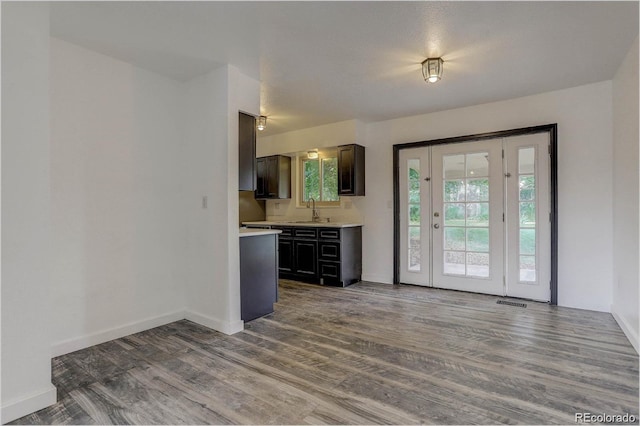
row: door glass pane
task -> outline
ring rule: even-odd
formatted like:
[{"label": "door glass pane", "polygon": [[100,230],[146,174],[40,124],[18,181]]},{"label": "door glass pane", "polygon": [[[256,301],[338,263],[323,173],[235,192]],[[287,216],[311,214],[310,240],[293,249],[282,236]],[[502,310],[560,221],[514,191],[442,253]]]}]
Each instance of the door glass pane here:
[{"label": "door glass pane", "polygon": [[489,254],[485,253],[473,253],[467,252],[467,275],[471,276],[482,277],[484,278],[489,277]]},{"label": "door glass pane", "polygon": [[536,153],[535,147],[528,147],[518,149],[519,216],[519,280],[523,282],[536,283],[536,278],[536,201],[535,158]]},{"label": "door glass pane", "polygon": [[472,251],[484,252],[489,253],[489,228],[467,228],[467,250]]},{"label": "door glass pane", "polygon": [[445,203],[445,226],[465,226],[465,203]]},{"label": "door glass pane", "polygon": [[535,148],[533,147],[519,149],[518,156],[518,174],[534,174],[535,166]]},{"label": "door glass pane", "polygon": [[420,163],[419,159],[408,159],[407,162],[409,172],[409,180],[419,180],[420,176]]},{"label": "door glass pane", "polygon": [[409,251],[409,260],[408,258],[409,271],[415,272],[419,272],[421,267],[420,265],[421,259],[421,252],[419,247],[417,248],[410,248]]},{"label": "door glass pane", "polygon": [[444,201],[447,202],[465,201],[465,180],[446,180],[444,187]]},{"label": "door glass pane", "polygon": [[489,168],[488,153],[482,153],[466,154],[466,177],[483,177],[489,175]]},{"label": "door glass pane", "polygon": [[535,256],[520,256],[519,277],[520,281],[525,282],[535,282],[536,280],[535,260],[536,260]]},{"label": "door glass pane", "polygon": [[408,228],[409,240],[409,248],[419,248],[420,246],[420,227],[416,226],[411,226]]},{"label": "door glass pane", "polygon": [[452,155],[443,157],[443,170],[445,179],[457,179],[465,177],[465,154],[459,155]]},{"label": "door glass pane", "polygon": [[486,178],[484,179],[469,179],[467,182],[467,201],[489,201],[489,182]]},{"label": "door glass pane", "polygon": [[421,205],[418,204],[414,205],[410,205],[409,208],[409,224],[411,225],[415,225],[419,226],[420,224],[420,206]]},{"label": "door glass pane", "polygon": [[535,234],[537,230],[533,229],[521,228],[519,237],[520,243],[519,242],[520,255],[535,255],[536,241]]},{"label": "door glass pane", "polygon": [[418,181],[409,181],[409,203],[420,203],[420,182]]},{"label": "door glass pane", "polygon": [[476,226],[489,227],[489,203],[466,203],[466,226]]},{"label": "door glass pane", "polygon": [[443,237],[444,261],[443,270],[444,274],[461,275],[477,277],[489,277],[489,178],[489,171],[488,152],[443,156],[443,196],[444,228]]},{"label": "door glass pane", "polygon": [[445,227],[444,234],[445,232],[444,247],[445,250],[465,250],[465,227]]},{"label": "door glass pane", "polygon": [[531,201],[535,199],[535,175],[520,175],[519,180],[519,201]]},{"label": "door glass pane", "polygon": [[408,264],[410,271],[421,271],[421,251],[420,232],[421,228],[418,226],[410,226],[408,230],[409,232]]},{"label": "door glass pane", "polygon": [[407,177],[408,185],[408,206],[409,222],[408,235],[409,246],[407,251],[408,261],[407,263],[409,271],[418,272],[421,270],[421,240],[420,236],[421,230],[421,202],[420,193],[421,189],[420,168],[420,159],[407,159],[408,173]]},{"label": "door glass pane", "polygon": [[451,275],[465,275],[466,272],[465,267],[465,253],[461,252],[445,251],[443,256],[444,260],[444,264],[443,273]]},{"label": "door glass pane", "polygon": [[520,220],[520,227],[535,227],[536,223],[536,219],[535,202],[519,202]]}]

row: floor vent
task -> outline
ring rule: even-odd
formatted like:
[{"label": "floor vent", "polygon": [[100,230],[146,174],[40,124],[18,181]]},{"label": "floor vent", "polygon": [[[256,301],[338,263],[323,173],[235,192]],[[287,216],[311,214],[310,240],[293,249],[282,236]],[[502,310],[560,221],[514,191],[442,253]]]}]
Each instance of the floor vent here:
[{"label": "floor vent", "polygon": [[499,300],[498,299],[497,304],[500,304],[512,306],[526,308],[527,306],[528,305],[524,303],[520,303],[509,301],[503,300]]}]

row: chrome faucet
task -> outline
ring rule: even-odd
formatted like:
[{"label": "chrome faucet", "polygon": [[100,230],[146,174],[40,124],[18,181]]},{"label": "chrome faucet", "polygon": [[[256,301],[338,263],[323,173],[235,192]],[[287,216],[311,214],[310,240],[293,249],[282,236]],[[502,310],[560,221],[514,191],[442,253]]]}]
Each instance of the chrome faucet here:
[{"label": "chrome faucet", "polygon": [[310,208],[310,202],[312,205],[312,221],[314,222],[318,222],[320,221],[320,217],[318,212],[316,208],[315,199],[311,197],[309,197],[309,198],[306,205],[307,208]]}]

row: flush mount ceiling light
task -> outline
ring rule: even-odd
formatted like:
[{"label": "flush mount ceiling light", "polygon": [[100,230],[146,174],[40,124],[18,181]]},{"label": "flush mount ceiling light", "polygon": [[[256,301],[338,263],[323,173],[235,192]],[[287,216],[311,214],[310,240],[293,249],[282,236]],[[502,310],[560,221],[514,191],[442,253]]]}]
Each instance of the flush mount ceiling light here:
[{"label": "flush mount ceiling light", "polygon": [[308,151],[307,154],[308,159],[317,159],[318,157],[318,152],[314,150],[312,151]]},{"label": "flush mount ceiling light", "polygon": [[264,130],[266,127],[266,123],[267,117],[262,115],[258,117],[257,122],[257,129],[260,131]]},{"label": "flush mount ceiling light", "polygon": [[444,61],[440,58],[429,58],[422,62],[422,71],[424,80],[430,83],[434,83],[441,79],[443,70],[443,63]]}]

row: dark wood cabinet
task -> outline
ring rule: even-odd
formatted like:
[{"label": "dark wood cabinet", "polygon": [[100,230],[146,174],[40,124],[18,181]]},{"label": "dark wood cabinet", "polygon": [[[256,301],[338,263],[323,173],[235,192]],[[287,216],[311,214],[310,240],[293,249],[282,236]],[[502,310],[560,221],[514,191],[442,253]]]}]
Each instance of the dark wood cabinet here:
[{"label": "dark wood cabinet", "polygon": [[338,160],[338,192],[340,196],[365,196],[365,147],[351,143],[351,145],[346,145],[338,146],[337,150]]},{"label": "dark wood cabinet", "polygon": [[317,235],[314,229],[285,227],[278,227],[274,226],[273,229],[280,229],[282,232],[279,238],[279,273],[284,278],[300,279],[306,281],[312,281],[317,279],[317,243],[316,239]]},{"label": "dark wood cabinet", "polygon": [[256,199],[283,199],[290,198],[291,190],[291,158],[286,156],[276,155],[275,156],[261,157],[256,160],[256,168],[257,174],[255,196]]},{"label": "dark wood cabinet", "polygon": [[362,270],[362,227],[349,227],[338,229],[321,229],[318,238],[318,250],[319,254],[318,267],[318,277],[320,284],[326,285],[343,286],[347,286],[361,280]]},{"label": "dark wood cabinet", "polygon": [[273,312],[273,304],[278,300],[278,262],[277,243],[278,239],[276,234],[240,237],[240,272],[241,312],[241,319],[246,322]]},{"label": "dark wood cabinet", "polygon": [[294,253],[293,240],[286,238],[280,238],[278,247],[279,251],[279,269],[280,273],[289,274],[294,273]]},{"label": "dark wood cabinet", "polygon": [[295,267],[294,274],[302,276],[311,279],[315,279],[317,276],[317,241],[305,240],[299,240],[297,239],[293,241],[295,257]]},{"label": "dark wood cabinet", "polygon": [[255,168],[256,158],[256,120],[253,116],[239,112],[239,191],[254,191],[256,188],[256,172]]},{"label": "dark wood cabinet", "polygon": [[313,283],[338,286],[347,286],[361,280],[362,268],[362,236],[361,227],[333,228],[301,227],[285,227],[276,226],[272,227],[283,231],[279,238],[279,277]]}]

